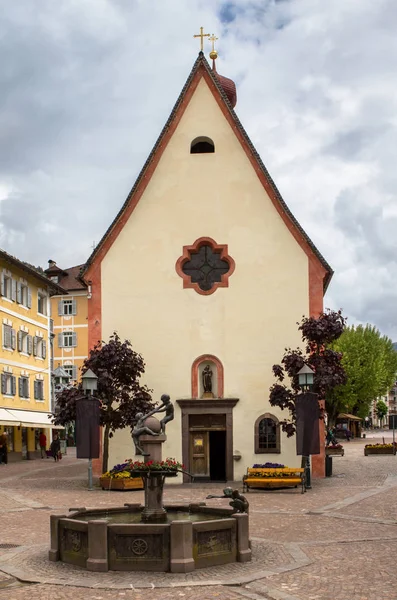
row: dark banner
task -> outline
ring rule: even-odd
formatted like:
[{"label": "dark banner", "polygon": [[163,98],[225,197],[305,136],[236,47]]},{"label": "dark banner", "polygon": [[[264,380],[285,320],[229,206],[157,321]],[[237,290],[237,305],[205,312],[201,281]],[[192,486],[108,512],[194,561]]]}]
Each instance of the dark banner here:
[{"label": "dark banner", "polygon": [[76,458],[99,458],[100,454],[100,404],[98,400],[94,398],[83,398],[76,401]]},{"label": "dark banner", "polygon": [[310,392],[299,394],[296,399],[296,446],[298,455],[307,456],[320,453],[319,427],[320,407],[319,409],[318,395]]}]

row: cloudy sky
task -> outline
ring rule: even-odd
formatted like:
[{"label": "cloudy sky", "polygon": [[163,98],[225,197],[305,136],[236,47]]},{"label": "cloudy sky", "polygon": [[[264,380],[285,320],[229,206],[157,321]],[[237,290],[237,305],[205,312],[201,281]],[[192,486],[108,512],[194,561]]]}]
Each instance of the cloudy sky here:
[{"label": "cloudy sky", "polygon": [[85,261],[121,206],[171,110],[197,56],[199,42],[192,37],[201,25],[218,36],[218,71],[236,80],[238,92],[236,111],[292,212],[336,272],[326,297],[325,306],[343,309],[350,323],[370,322],[397,341],[397,1],[391,0],[157,0],[16,0],[0,4],[0,246],[22,259],[45,267],[49,257],[65,268]]}]

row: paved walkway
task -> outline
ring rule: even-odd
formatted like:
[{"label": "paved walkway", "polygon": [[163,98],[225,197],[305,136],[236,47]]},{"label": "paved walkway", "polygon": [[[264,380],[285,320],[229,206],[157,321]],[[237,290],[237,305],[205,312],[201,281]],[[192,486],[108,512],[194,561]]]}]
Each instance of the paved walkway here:
[{"label": "paved walkway", "polygon": [[[250,528],[254,558],[252,563],[231,565],[197,571],[189,575],[148,573],[92,573],[60,563],[50,563],[47,559],[49,540],[49,514],[78,506],[116,506],[133,501],[142,502],[143,493],[139,491],[124,493],[87,490],[87,461],[77,461],[71,453],[58,464],[46,459],[0,467],[0,501],[2,508],[0,535],[0,599],[14,600],[103,599],[163,600],[184,598],[188,600],[232,600],[240,598],[286,600],[397,600],[395,561],[397,550],[397,456],[363,456],[363,445],[372,438],[391,437],[391,433],[387,431],[368,435],[366,440],[356,440],[345,444],[345,457],[334,459],[334,477],[313,482],[313,489],[302,495],[296,490],[249,493],[250,509]],[[165,502],[191,502],[203,499],[208,493],[219,493],[222,486],[201,485],[167,486],[165,493]],[[223,505],[225,500],[210,500],[208,504]]]}]

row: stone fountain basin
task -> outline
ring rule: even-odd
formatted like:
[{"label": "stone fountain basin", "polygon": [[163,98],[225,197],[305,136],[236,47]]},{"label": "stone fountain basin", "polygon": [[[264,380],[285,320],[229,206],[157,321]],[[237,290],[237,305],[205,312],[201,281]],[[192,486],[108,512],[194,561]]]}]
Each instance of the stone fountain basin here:
[{"label": "stone fountain basin", "polygon": [[190,572],[196,569],[236,562],[245,562],[251,560],[248,535],[248,514],[234,514],[232,509],[224,509],[195,504],[166,506],[168,522],[152,524],[140,522],[143,505],[129,504],[123,507],[105,509],[72,509],[69,515],[51,515],[51,547],[48,558],[53,561],[61,560],[66,563],[95,571],[131,571]]}]

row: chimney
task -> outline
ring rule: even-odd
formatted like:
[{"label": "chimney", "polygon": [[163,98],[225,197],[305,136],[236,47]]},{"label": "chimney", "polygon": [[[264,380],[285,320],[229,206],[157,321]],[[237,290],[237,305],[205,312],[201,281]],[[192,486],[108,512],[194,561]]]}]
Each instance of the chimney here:
[{"label": "chimney", "polygon": [[49,267],[48,267],[49,269],[55,267],[56,267],[56,262],[51,259],[49,259],[48,262]]}]

